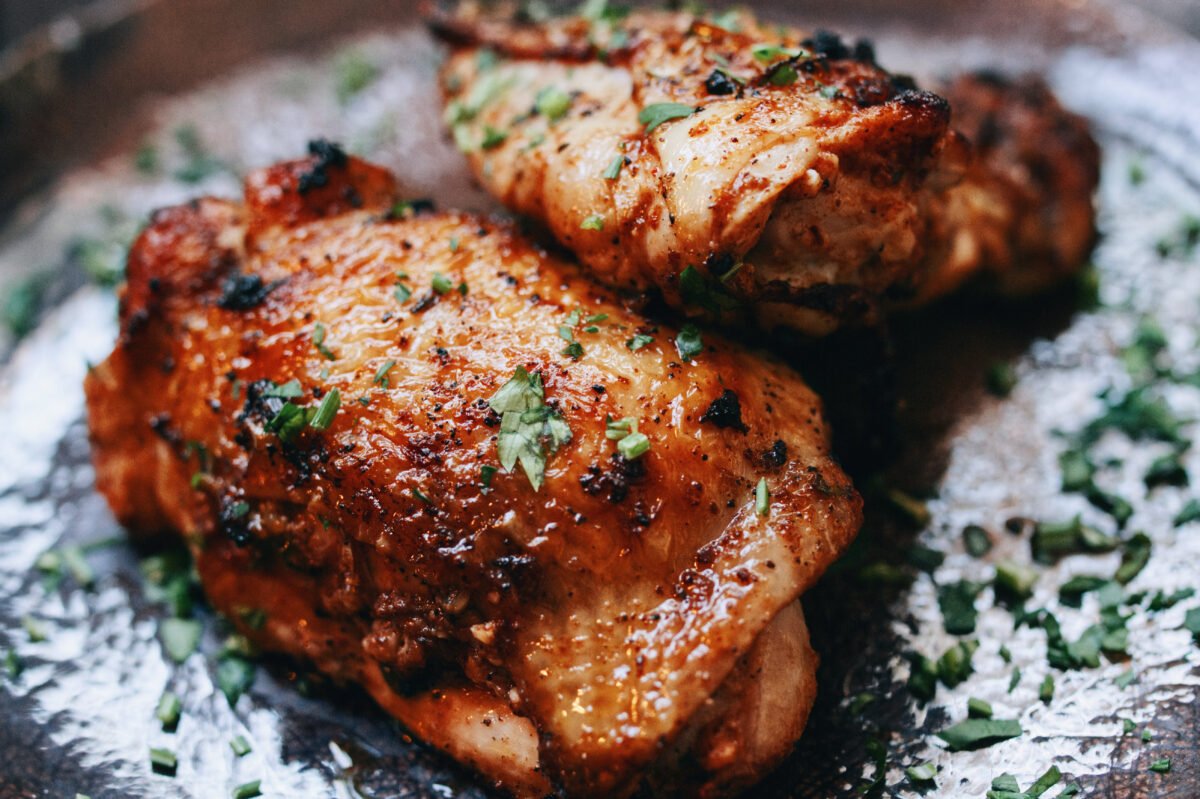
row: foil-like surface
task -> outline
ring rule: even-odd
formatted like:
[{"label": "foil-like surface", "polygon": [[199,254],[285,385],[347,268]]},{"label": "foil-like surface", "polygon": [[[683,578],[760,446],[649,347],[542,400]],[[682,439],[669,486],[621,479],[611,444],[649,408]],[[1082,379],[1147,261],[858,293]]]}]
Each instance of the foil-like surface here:
[{"label": "foil-like surface", "polygon": [[[863,553],[897,562],[913,540],[946,554],[942,566],[900,585],[862,578],[862,562],[834,571],[804,602],[823,663],[819,704],[796,754],[752,796],[850,797],[879,776],[867,741],[878,740],[888,753],[877,796],[916,796],[903,768],[930,761],[940,770],[926,797],[984,797],[994,776],[1010,771],[1025,787],[1054,764],[1090,797],[1194,797],[1200,795],[1200,652],[1182,623],[1195,598],[1155,615],[1137,611],[1129,622],[1129,658],[1078,671],[1056,672],[1055,698],[1047,704],[1037,694],[1048,668],[1043,630],[1013,628],[1013,616],[982,591],[973,676],[922,706],[905,689],[911,651],[935,657],[958,640],[944,632],[935,587],[964,578],[987,583],[1000,560],[1030,563],[1029,534],[1005,531],[1009,518],[1064,519],[1076,514],[1107,532],[1114,523],[1076,494],[1062,494],[1057,458],[1070,434],[1102,410],[1098,392],[1130,385],[1120,354],[1143,319],[1154,318],[1168,335],[1170,359],[1180,374],[1200,369],[1200,264],[1183,252],[1160,258],[1154,244],[1177,231],[1183,214],[1200,212],[1200,46],[1170,39],[1152,48],[1129,42],[1094,46],[1067,32],[1062,47],[909,28],[878,35],[882,63],[928,75],[985,64],[1044,70],[1068,105],[1092,118],[1106,155],[1100,205],[1103,239],[1095,255],[1103,304],[1080,311],[1070,289],[1032,303],[1005,304],[962,298],[893,325],[901,451],[886,479],[913,492],[930,491],[931,524],[917,532],[876,502],[869,506]],[[231,708],[213,682],[220,624],[208,617],[202,651],[178,667],[164,655],[155,630],[167,611],[148,597],[137,564],[149,551],[127,543],[92,486],[80,385],[88,364],[104,358],[115,336],[114,296],[81,277],[77,241],[120,239],[153,209],[202,193],[237,195],[239,172],[302,152],[308,139],[324,135],[396,170],[410,195],[470,209],[496,210],[467,180],[465,167],[441,132],[434,75],[439,52],[425,33],[412,27],[339,43],[317,57],[270,59],[157,107],[154,171],[139,172],[131,154],[75,173],[19,216],[0,253],[2,275],[54,265],[53,306],[0,370],[0,659],[11,651],[21,669],[0,670],[0,797],[219,797],[254,779],[268,797],[471,797],[488,795],[469,776],[414,742],[356,691],[313,682],[286,660],[264,660],[252,690]],[[1135,505],[1127,530],[1144,531],[1154,542],[1153,556],[1129,591],[1200,587],[1200,527],[1171,521],[1198,488],[1144,486],[1141,474],[1164,447],[1109,435],[1096,451],[1113,462],[1100,479]],[[1075,574],[1112,574],[1120,555],[1073,555],[1040,570],[1031,606],[1053,608],[1070,640],[1099,616],[1092,596],[1078,609],[1060,607],[1056,589]],[[999,718],[1020,719],[1024,736],[977,752],[952,753],[932,734],[965,716],[968,696],[988,700]],[[50,586],[35,564],[47,549],[98,543],[86,555],[98,578],[90,590],[67,578]],[[1181,419],[1200,420],[1200,387],[1171,384],[1165,397]],[[1019,381],[1003,400],[986,392],[984,374],[995,361],[1011,363]],[[181,697],[184,712],[176,733],[163,732],[153,710],[165,689]],[[967,523],[986,527],[995,546],[983,559],[965,553],[960,532]],[[175,176],[198,165],[178,134],[189,127],[210,161],[196,183]],[[152,773],[147,749],[168,746],[180,757],[175,778]],[[371,79],[347,96],[346,73],[365,64]],[[251,741],[252,753],[236,758],[228,742],[239,733]],[[1189,475],[1200,482],[1200,451],[1183,456]],[[1170,756],[1171,773],[1155,773],[1147,765]],[[1114,680],[1131,669],[1138,679],[1122,690]],[[1013,665],[1023,676],[1010,692]]]}]

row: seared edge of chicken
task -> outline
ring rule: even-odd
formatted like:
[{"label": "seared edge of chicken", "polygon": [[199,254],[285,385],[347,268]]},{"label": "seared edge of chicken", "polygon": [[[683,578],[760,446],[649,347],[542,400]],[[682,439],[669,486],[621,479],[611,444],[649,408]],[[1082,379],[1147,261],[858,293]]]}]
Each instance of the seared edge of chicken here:
[{"label": "seared edge of chicken", "polygon": [[954,126],[970,140],[976,153],[961,182],[942,193],[930,195],[928,253],[915,302],[919,304],[944,295],[971,281],[990,291],[1010,295],[1028,295],[1045,289],[1077,272],[1085,263],[1097,237],[1093,198],[1100,180],[1100,151],[1085,119],[1065,109],[1042,80],[1035,76],[1007,77],[991,72],[976,72],[959,76],[942,89],[954,112]]},{"label": "seared edge of chicken", "polygon": [[761,24],[745,12],[708,19],[681,12],[636,11],[625,16],[553,18],[535,25],[484,14],[464,3],[454,14],[435,17],[435,28],[453,48],[442,74],[447,119],[478,180],[508,207],[539,220],[602,281],[625,290],[658,289],[670,303],[693,313],[824,333],[841,322],[871,319],[882,296],[911,284],[923,253],[922,189],[954,181],[968,152],[949,128],[949,107],[945,100],[879,68],[869,43],[849,44],[829,33],[812,34]]},{"label": "seared edge of chicken", "polygon": [[336,679],[360,682],[413,732],[516,795],[624,795],[642,784],[679,786],[701,795],[717,795],[753,780],[783,756],[803,728],[813,698],[815,662],[797,600],[854,536],[860,522],[861,500],[831,458],[818,399],[788,367],[711,337],[685,357],[675,349],[676,329],[652,324],[498,223],[462,214],[429,214],[398,203],[393,176],[318,142],[311,156],[250,175],[244,204],[208,198],[159,212],[132,248],[120,305],[120,341],[85,381],[98,485],[121,521],[136,531],[172,530],[188,541],[210,600],[259,646],[303,657]]}]

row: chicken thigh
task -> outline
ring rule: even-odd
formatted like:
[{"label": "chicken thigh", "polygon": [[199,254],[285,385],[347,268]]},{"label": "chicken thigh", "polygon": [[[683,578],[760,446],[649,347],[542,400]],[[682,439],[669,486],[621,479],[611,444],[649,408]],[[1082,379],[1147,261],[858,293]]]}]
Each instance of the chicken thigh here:
[{"label": "chicken thigh", "polygon": [[785,754],[803,729],[814,696],[816,663],[797,599],[850,542],[860,523],[861,500],[831,456],[820,402],[789,367],[695,330],[653,324],[499,222],[400,202],[392,175],[318,141],[309,157],[256,172],[247,179],[244,202],[204,199],[158,212],[131,251],[115,350],[86,379],[89,420],[98,485],[119,519],[135,532],[170,531],[186,539],[212,604],[262,649],[299,656],[339,681],[358,682],[418,736],[516,796],[622,796],[639,788],[718,796],[758,778]]}]

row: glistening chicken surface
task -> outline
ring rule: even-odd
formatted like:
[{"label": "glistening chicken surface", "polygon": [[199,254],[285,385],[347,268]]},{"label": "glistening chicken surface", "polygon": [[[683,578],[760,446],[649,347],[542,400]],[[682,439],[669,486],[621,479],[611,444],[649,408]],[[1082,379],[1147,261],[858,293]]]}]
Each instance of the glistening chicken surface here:
[{"label": "glistening chicken surface", "polygon": [[97,481],[120,520],[135,531],[169,530],[186,537],[210,600],[259,646],[308,659],[334,678],[359,682],[415,733],[516,795],[627,793],[642,784],[717,795],[755,778],[787,752],[811,707],[815,664],[797,599],[848,543],[860,525],[860,499],[830,456],[819,401],[790,368],[710,336],[698,350],[674,328],[649,322],[500,224],[468,215],[423,213],[415,204],[397,204],[393,177],[319,142],[311,156],[250,175],[244,204],[208,198],[157,213],[131,251],[117,348],[86,380]]}]

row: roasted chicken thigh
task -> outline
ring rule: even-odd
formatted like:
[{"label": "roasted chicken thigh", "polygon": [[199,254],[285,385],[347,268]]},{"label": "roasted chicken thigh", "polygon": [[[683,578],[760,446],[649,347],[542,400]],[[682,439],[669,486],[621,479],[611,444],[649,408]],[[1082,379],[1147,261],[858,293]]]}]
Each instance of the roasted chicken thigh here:
[{"label": "roasted chicken thigh", "polygon": [[560,17],[538,24],[501,20],[464,5],[435,24],[453,50],[443,70],[447,122],[481,184],[506,205],[541,222],[601,281],[629,290],[655,289],[677,308],[727,319],[746,316],[769,326],[785,325],[820,334],[845,321],[872,318],[883,295],[911,284],[924,252],[923,191],[953,183],[965,165],[967,150],[950,130],[947,101],[879,68],[870,45],[761,25],[746,13],[715,20],[681,12],[637,11],[623,17]]},{"label": "roasted chicken thigh", "polygon": [[1065,110],[1040,82],[973,74],[950,83],[945,100],[879,68],[870,45],[761,23],[743,11],[703,17],[681,11],[554,18],[535,24],[463,4],[434,23],[452,49],[443,73],[447,122],[479,181],[505,205],[544,224],[600,281],[632,291],[654,290],[687,313],[821,334],[843,323],[873,320],[881,309],[925,303],[977,278],[1010,293],[1027,293],[1068,275],[1083,264],[1094,239],[1093,194],[1098,182],[1098,150],[1083,120]]},{"label": "roasted chicken thigh", "polygon": [[785,754],[802,730],[813,699],[815,665],[798,598],[846,546],[860,525],[860,499],[830,455],[820,402],[790,368],[709,335],[651,323],[498,222],[398,203],[392,175],[317,142],[310,157],[256,172],[247,179],[244,202],[204,199],[158,212],[131,250],[116,349],[86,380],[97,482],[119,519],[135,532],[170,531],[186,539],[211,602],[260,647],[304,658],[335,679],[360,683],[415,734],[517,796],[622,796],[638,789],[714,797],[756,778]]}]

